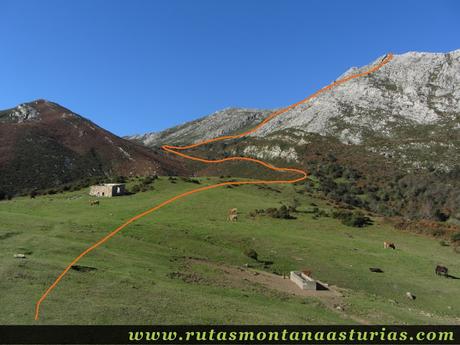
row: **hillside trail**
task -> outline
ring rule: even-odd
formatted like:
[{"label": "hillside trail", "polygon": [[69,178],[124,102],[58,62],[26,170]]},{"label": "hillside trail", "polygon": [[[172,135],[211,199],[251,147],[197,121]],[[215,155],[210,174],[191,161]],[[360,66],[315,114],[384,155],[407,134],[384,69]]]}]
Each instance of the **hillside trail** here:
[{"label": "hillside trail", "polygon": [[308,174],[305,170],[294,168],[278,167],[260,160],[248,157],[236,156],[212,160],[190,155],[180,152],[181,151],[199,147],[215,142],[240,138],[244,137],[253,133],[275,118],[298,106],[307,102],[323,93],[351,80],[368,75],[378,70],[394,58],[392,53],[388,53],[378,64],[363,72],[351,75],[336,81],[324,87],[300,101],[272,113],[257,125],[251,129],[240,134],[222,136],[207,140],[202,141],[189,145],[181,146],[163,145],[161,148],[165,151],[183,158],[207,164],[218,164],[230,161],[245,161],[257,164],[274,171],[286,173],[294,173],[301,176],[296,178],[277,180],[259,180],[243,181],[223,182],[194,189],[175,196],[131,218],[117,228],[89,247],[72,260],[43,294],[36,303],[35,308],[35,320],[39,319],[41,304],[58,284],[72,267],[81,259],[89,253],[106,242],[127,226],[139,219],[144,217],[178,200],[186,197],[190,195],[229,185],[279,184],[291,184],[308,179]]}]

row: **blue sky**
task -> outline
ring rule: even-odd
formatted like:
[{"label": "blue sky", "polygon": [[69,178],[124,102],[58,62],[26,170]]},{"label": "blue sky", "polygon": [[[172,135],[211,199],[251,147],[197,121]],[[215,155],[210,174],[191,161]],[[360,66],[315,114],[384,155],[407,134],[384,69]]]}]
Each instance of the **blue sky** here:
[{"label": "blue sky", "polygon": [[0,0],[0,109],[8,108],[23,102],[44,98],[61,104],[119,135],[159,130],[232,106],[267,108],[280,107],[299,100],[331,81],[350,67],[367,64],[387,52],[402,53],[408,51],[444,52],[460,48],[460,1],[404,1],[398,0],[366,1],[212,0],[177,1],[133,0],[120,1],[84,0],[73,1],[51,0]]}]

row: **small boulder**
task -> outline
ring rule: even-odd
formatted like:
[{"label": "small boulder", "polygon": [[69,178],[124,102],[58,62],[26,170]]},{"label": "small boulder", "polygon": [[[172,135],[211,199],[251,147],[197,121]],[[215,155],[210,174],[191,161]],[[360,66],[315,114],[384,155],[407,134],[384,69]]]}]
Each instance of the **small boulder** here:
[{"label": "small boulder", "polygon": [[27,257],[23,254],[14,254],[14,258],[23,259],[24,259]]}]

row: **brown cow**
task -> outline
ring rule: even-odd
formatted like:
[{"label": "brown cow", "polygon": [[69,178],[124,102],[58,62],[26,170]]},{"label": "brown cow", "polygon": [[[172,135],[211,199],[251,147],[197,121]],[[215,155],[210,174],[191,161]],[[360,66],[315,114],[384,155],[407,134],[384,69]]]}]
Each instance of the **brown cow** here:
[{"label": "brown cow", "polygon": [[90,202],[90,206],[99,205],[100,204],[99,200],[91,200]]},{"label": "brown cow", "polygon": [[238,218],[238,215],[236,214],[231,214],[228,216],[228,220],[231,222],[236,222]]},{"label": "brown cow", "polygon": [[228,220],[232,222],[233,222],[237,221],[238,215],[237,208],[231,208],[230,210],[229,208],[228,215]]},{"label": "brown cow", "polygon": [[312,273],[312,270],[305,269],[300,272],[309,277],[311,277]]},{"label": "brown cow", "polygon": [[388,242],[384,241],[384,248],[387,249],[387,248],[396,249],[395,244],[391,242]]}]

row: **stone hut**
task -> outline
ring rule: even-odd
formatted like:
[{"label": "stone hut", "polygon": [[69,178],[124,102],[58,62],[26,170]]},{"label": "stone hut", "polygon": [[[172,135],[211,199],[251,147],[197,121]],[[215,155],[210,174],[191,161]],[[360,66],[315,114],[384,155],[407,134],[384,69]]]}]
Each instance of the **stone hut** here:
[{"label": "stone hut", "polygon": [[90,186],[90,190],[89,195],[99,197],[107,197],[120,196],[125,194],[125,185],[120,183],[106,183],[108,184]]}]

